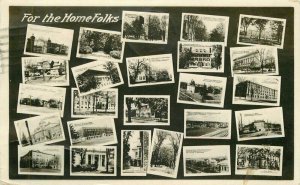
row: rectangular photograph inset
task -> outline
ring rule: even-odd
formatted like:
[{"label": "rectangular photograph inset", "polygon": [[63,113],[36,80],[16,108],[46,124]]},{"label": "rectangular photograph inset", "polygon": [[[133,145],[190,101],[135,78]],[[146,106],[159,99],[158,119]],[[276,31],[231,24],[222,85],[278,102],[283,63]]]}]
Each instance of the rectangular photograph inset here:
[{"label": "rectangular photograph inset", "polygon": [[116,146],[71,146],[70,149],[70,175],[73,176],[116,176],[116,175],[117,167],[116,169],[117,161],[117,150]]},{"label": "rectangular photograph inset", "polygon": [[231,110],[225,110],[217,109],[219,110],[211,109],[185,109],[184,112],[184,136],[185,138],[196,139],[230,139],[231,137]]},{"label": "rectangular photograph inset", "polygon": [[177,98],[177,103],[180,103],[198,105],[216,107],[224,107],[224,102],[226,86],[227,78],[225,77],[221,77],[202,75],[189,74],[185,73],[180,73],[179,78]]},{"label": "rectangular photograph inset", "polygon": [[124,83],[123,80],[122,76],[118,63],[116,63],[109,61],[94,61],[82,65],[71,68],[76,84],[77,88],[79,91],[80,96],[91,94],[99,91],[120,85]]},{"label": "rectangular photograph inset", "polygon": [[85,118],[87,119],[83,119],[72,121],[67,122],[70,139],[71,145],[78,146],[105,145],[118,144],[117,139],[115,127],[115,123],[113,118]]},{"label": "rectangular photograph inset", "polygon": [[59,113],[62,118],[64,114],[65,97],[66,95],[66,89],[64,88],[56,87],[52,87],[36,85],[23,84],[19,84],[19,91],[17,109],[17,113],[29,114],[40,115],[51,113]]},{"label": "rectangular photograph inset", "polygon": [[79,92],[76,88],[72,88],[71,91],[71,117],[74,118],[79,118],[100,117],[108,117],[117,118],[118,116],[118,89],[108,89],[83,96],[79,96]]},{"label": "rectangular photograph inset", "polygon": [[106,30],[92,28],[80,27],[78,42],[77,52],[76,56],[79,58],[84,58],[98,60],[110,60],[112,61],[121,63],[122,61],[123,54],[124,48],[124,43],[122,43],[121,38],[121,32]]},{"label": "rectangular photograph inset", "polygon": [[20,146],[26,146],[42,144],[49,144],[58,142],[66,140],[65,139],[65,137],[63,128],[60,115],[57,113],[53,113],[55,114],[49,114],[41,116],[38,116],[20,120],[14,122],[15,127]]},{"label": "rectangular photograph inset", "polygon": [[170,125],[170,96],[168,95],[125,95],[124,98],[124,125]]},{"label": "rectangular photograph inset", "polygon": [[49,145],[42,146],[32,145],[34,146],[22,147],[20,144],[18,147],[18,174],[23,175],[44,175],[59,176],[63,176],[64,174],[64,146],[55,145],[47,146]]},{"label": "rectangular photograph inset", "polygon": [[163,84],[167,84],[174,83],[174,74],[173,67],[172,54],[163,54],[161,55],[157,55],[143,56],[126,58],[126,59],[128,82],[129,87],[142,86],[154,85]]},{"label": "rectangular photograph inset", "polygon": [[259,176],[282,176],[283,147],[281,146],[274,146],[252,145],[236,145],[236,156],[235,173],[236,175]]},{"label": "rectangular photograph inset", "polygon": [[183,149],[183,154],[184,176],[188,177],[189,176],[214,176],[227,175],[231,175],[230,150],[230,146],[228,145],[211,145],[209,146],[184,146]]},{"label": "rectangular photograph inset", "polygon": [[74,30],[68,29],[60,28],[45,26],[29,24],[28,23],[27,28],[26,38],[25,41],[24,54],[36,56],[43,56],[58,57],[70,60]]},{"label": "rectangular photograph inset", "polygon": [[233,96],[232,103],[235,104],[261,105],[275,106],[279,106],[280,104],[281,79],[281,77],[279,76],[267,76],[239,75],[235,75],[233,81]]},{"label": "rectangular photograph inset", "polygon": [[183,139],[183,133],[179,132],[172,131],[154,128],[153,138],[152,140],[150,152],[150,157],[147,172],[149,174],[167,177],[174,178],[178,177],[177,176],[179,164],[181,152]]},{"label": "rectangular photograph inset", "polygon": [[237,44],[254,45],[264,45],[273,46],[278,48],[283,49],[285,32],[286,23],[286,19],[267,17],[240,14],[239,21],[237,41]]},{"label": "rectangular photograph inset", "polygon": [[284,128],[283,115],[282,107],[276,107],[272,108],[256,109],[249,110],[235,111],[235,115],[237,130],[238,141],[257,139],[270,138],[274,138],[283,137],[285,136],[284,132]]},{"label": "rectangular photograph inset", "polygon": [[178,43],[177,70],[179,72],[208,72],[223,73],[224,71],[224,47],[223,43],[205,42],[183,42],[179,41]]},{"label": "rectangular photograph inset", "polygon": [[207,15],[203,14],[183,13],[182,14],[181,27],[181,31],[180,40],[183,41],[190,41],[195,42],[199,41],[204,42],[222,42],[226,47],[227,43],[228,28],[229,22],[229,17],[225,16]]},{"label": "rectangular photograph inset", "polygon": [[121,133],[121,175],[124,176],[146,176],[148,165],[150,152],[151,136],[151,130],[122,130]]},{"label": "rectangular photograph inset", "polygon": [[123,11],[122,16],[122,41],[129,42],[147,43],[158,44],[167,44],[168,39],[169,23],[169,14],[167,13],[145,12],[131,11]]},{"label": "rectangular photograph inset", "polygon": [[249,47],[238,47],[230,48],[230,55],[231,65],[232,77],[236,74],[262,75],[279,75],[277,49],[276,47],[264,46],[251,46]]},{"label": "rectangular photograph inset", "polygon": [[69,60],[61,59],[57,58],[41,57],[22,57],[22,82],[25,84],[39,85],[52,86],[69,86]]}]

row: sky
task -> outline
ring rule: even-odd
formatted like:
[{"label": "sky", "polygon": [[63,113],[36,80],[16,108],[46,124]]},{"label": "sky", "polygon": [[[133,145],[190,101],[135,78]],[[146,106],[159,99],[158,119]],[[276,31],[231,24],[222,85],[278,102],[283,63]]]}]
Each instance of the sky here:
[{"label": "sky", "polygon": [[82,127],[105,127],[112,128],[114,124],[114,120],[110,118],[98,118],[100,119],[96,118],[98,119],[83,119],[77,120],[73,122],[73,121],[71,122],[74,128],[77,129],[81,128]]},{"label": "sky", "polygon": [[[279,82],[278,77],[272,76],[261,76],[257,77],[257,76],[252,77],[248,75],[249,76],[245,75],[242,75],[242,77],[243,81],[247,80],[251,80],[250,81],[258,84],[267,87],[277,90],[279,90],[280,87],[277,86],[279,86]],[[240,77],[237,75],[235,75],[237,79]],[[236,82],[237,83],[238,83],[238,79]]]},{"label": "sky", "polygon": [[226,111],[220,111],[210,112],[201,111],[197,112],[187,112],[186,116],[186,120],[188,121],[191,120],[208,121],[217,121],[228,122],[230,121],[231,113]]},{"label": "sky", "polygon": [[283,123],[282,113],[282,109],[280,108],[270,108],[268,109],[262,109],[250,110],[246,111],[236,112],[236,117],[237,115],[238,120],[240,120],[240,113],[242,113],[243,124],[249,124],[256,120],[263,120],[268,121],[274,123]]},{"label": "sky", "polygon": [[194,80],[196,84],[204,84],[214,86],[222,86],[223,84],[222,80],[223,81],[225,82],[226,80],[226,78],[218,77],[208,76],[202,75],[198,75],[182,73],[181,75],[180,73],[180,82],[184,82],[189,83],[192,81],[190,80]]},{"label": "sky", "polygon": [[58,146],[38,146],[32,145],[34,146],[21,147],[19,146],[18,152],[18,156],[22,156],[26,154],[31,150],[38,150],[38,151],[50,154],[53,154],[58,155],[62,154],[64,153],[60,153],[64,151],[59,149],[62,149],[57,147]]},{"label": "sky", "polygon": [[[21,98],[29,98],[30,96],[33,98],[39,98],[45,100],[54,99],[59,100],[63,102],[64,100],[65,92],[65,88],[52,87],[29,85],[20,84],[20,88],[19,93],[21,96]],[[45,93],[46,92],[48,93]]]},{"label": "sky", "polygon": [[203,147],[196,148],[192,149],[187,149],[186,152],[186,158],[195,158],[193,159],[205,158],[220,157],[227,156],[229,153],[229,148],[225,146],[217,146],[211,147],[211,148],[203,146]]}]

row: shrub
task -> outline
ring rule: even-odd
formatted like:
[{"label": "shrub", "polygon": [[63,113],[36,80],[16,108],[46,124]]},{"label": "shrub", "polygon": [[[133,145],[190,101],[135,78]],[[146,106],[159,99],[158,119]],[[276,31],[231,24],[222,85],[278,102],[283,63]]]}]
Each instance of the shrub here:
[{"label": "shrub", "polygon": [[89,54],[93,52],[93,49],[89,46],[82,46],[81,48],[80,46],[79,53],[85,54]]},{"label": "shrub", "polygon": [[109,53],[111,57],[117,59],[121,59],[121,51],[119,51],[113,50],[115,51],[110,51],[110,53]]}]

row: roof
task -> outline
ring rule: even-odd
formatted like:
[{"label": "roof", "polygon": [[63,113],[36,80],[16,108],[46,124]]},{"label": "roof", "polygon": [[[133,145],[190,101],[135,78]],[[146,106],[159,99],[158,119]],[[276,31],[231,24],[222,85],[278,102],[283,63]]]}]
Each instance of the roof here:
[{"label": "roof", "polygon": [[109,76],[109,72],[105,71],[101,71],[90,69],[87,70],[80,75],[95,76]]},{"label": "roof", "polygon": [[256,51],[251,52],[236,58],[232,61],[234,61],[244,58],[245,58],[252,55],[259,53],[260,52],[256,50]]}]

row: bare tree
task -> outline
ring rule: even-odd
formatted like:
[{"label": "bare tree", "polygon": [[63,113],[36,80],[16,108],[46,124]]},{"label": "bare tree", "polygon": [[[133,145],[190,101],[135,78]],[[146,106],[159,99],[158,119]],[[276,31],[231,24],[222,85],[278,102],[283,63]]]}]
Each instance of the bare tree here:
[{"label": "bare tree", "polygon": [[265,73],[264,72],[263,68],[264,69],[265,54],[266,50],[265,48],[261,48],[256,50],[257,54],[256,56],[255,54],[255,56],[257,60],[258,61],[259,61],[261,68],[261,73]]},{"label": "bare tree", "polygon": [[158,131],[160,130],[156,131],[156,141],[154,138],[154,145],[153,152],[151,160],[151,167],[154,164],[156,166],[160,164],[159,161],[159,152],[163,142],[167,137],[169,135],[168,133],[164,131]]},{"label": "bare tree", "polygon": [[143,58],[143,60],[138,59],[136,62],[132,62],[128,67],[130,71],[130,80],[134,83],[136,80],[139,74],[141,73],[145,66],[145,62]]}]

